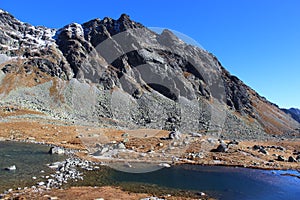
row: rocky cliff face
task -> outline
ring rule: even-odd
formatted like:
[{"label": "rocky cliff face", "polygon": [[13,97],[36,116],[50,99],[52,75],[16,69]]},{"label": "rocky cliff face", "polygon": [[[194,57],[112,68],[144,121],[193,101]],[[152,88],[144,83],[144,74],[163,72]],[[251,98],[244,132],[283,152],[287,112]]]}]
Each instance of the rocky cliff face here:
[{"label": "rocky cliff face", "polygon": [[297,129],[299,124],[275,105],[269,102],[228,72],[224,68],[215,56],[205,50],[185,43],[168,30],[164,30],[161,34],[157,34],[140,24],[131,20],[125,13],[117,20],[109,18],[91,20],[83,24],[72,23],[58,30],[49,29],[45,27],[35,27],[19,21],[5,11],[0,11],[0,18],[0,84],[0,96],[2,104],[17,104],[34,109],[41,110],[54,117],[79,123],[92,123],[96,125],[111,125],[132,128],[142,127],[146,128],[171,129],[180,129],[184,131],[206,131],[227,137],[240,137],[255,138],[269,134],[298,134]]},{"label": "rocky cliff face", "polygon": [[291,117],[300,123],[300,109],[295,108],[291,108],[289,109],[282,109],[284,112],[290,115],[291,115]]}]

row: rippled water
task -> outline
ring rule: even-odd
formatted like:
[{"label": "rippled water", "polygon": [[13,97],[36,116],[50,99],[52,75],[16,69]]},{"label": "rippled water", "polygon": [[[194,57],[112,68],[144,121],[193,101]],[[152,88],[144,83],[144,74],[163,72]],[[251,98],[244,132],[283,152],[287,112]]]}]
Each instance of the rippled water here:
[{"label": "rippled water", "polygon": [[[35,176],[38,178],[44,175],[48,174],[53,171],[45,165],[53,162],[63,160],[66,156],[52,155],[48,154],[49,147],[45,145],[34,144],[13,142],[0,142],[0,193],[7,189],[28,186],[35,184],[39,180],[33,180],[32,177]],[[13,171],[8,171],[3,169],[7,167],[12,165],[16,165],[17,170]],[[41,173],[42,169],[46,172]]]}]

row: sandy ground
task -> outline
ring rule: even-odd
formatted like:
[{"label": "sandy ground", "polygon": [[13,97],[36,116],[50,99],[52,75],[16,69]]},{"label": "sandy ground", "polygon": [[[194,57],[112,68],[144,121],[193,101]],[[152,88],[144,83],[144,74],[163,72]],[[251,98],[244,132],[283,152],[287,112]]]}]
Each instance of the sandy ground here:
[{"label": "sandy ground", "polygon": [[[220,165],[239,166],[255,168],[272,169],[300,169],[300,162],[277,161],[277,157],[280,155],[287,159],[290,156],[296,157],[295,152],[300,152],[300,139],[290,140],[287,139],[263,141],[238,141],[238,145],[230,145],[229,149],[226,153],[212,152],[219,144],[218,139],[207,136],[197,137],[192,137],[187,134],[182,134],[182,139],[177,141],[167,139],[169,131],[139,129],[141,130],[120,130],[94,127],[80,126],[43,118],[44,114],[35,111],[31,111],[13,107],[0,107],[0,140],[33,141],[49,143],[69,148],[81,150],[77,155],[82,158],[95,161],[106,161],[105,159],[92,157],[91,153],[95,152],[98,146],[109,144],[117,144],[121,142],[126,145],[126,151],[120,151],[113,159],[120,160],[133,161],[137,160],[168,163],[172,164],[181,163],[186,163],[210,165]],[[109,187],[91,188],[93,187],[77,187],[63,190],[52,190],[49,192],[43,193],[28,191],[21,195],[23,199],[50,199],[50,197],[56,197],[59,199],[94,199],[98,198],[111,199],[138,199],[151,196],[150,194],[139,194],[123,191],[119,188]],[[256,145],[264,146],[267,154],[262,153],[252,147]],[[169,197],[166,199],[186,199],[178,197]],[[26,117],[28,114],[37,117],[34,119]],[[271,146],[279,146],[284,148],[284,151]],[[228,143],[231,141],[223,141]]]}]

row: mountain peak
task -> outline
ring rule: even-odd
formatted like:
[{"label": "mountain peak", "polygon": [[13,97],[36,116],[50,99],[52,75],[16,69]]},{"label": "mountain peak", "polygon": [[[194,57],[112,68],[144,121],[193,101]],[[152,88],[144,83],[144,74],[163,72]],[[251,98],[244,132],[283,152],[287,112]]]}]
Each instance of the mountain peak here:
[{"label": "mountain peak", "polygon": [[159,35],[158,39],[159,43],[163,45],[168,47],[177,46],[185,43],[180,39],[171,31],[167,29],[164,29],[160,35]]},{"label": "mountain peak", "polygon": [[[92,121],[100,116],[104,119],[113,119],[123,124],[122,120],[133,127],[144,127],[171,130],[185,124],[182,128],[186,131],[209,130],[215,130],[222,126],[222,119],[209,123],[211,119],[210,110],[221,112],[226,108],[227,121],[224,128],[224,135],[230,137],[232,132],[238,132],[245,137],[254,138],[259,134],[264,135],[265,131],[269,133],[292,133],[299,124],[283,113],[275,106],[261,97],[237,78],[232,76],[223,69],[217,58],[207,51],[200,51],[196,48],[191,48],[169,30],[164,30],[161,34],[157,34],[131,19],[127,14],[122,14],[118,20],[107,17],[101,20],[95,19],[82,24],[72,23],[56,31],[42,27],[36,27],[19,21],[8,13],[1,14],[0,21],[1,26],[0,37],[0,54],[5,54],[9,59],[1,69],[4,73],[3,77],[12,73],[20,72],[37,76],[33,83],[37,85],[46,80],[44,76],[61,80],[60,85],[49,82],[61,96],[52,98],[68,109],[62,111],[75,118],[87,119]],[[40,94],[41,90],[37,87],[29,89],[32,93],[25,90],[16,94],[17,103],[22,103],[24,98],[31,102],[28,106],[36,104],[40,108],[51,109],[48,96],[54,94],[48,94],[49,89],[43,90],[43,95]],[[190,108],[194,108],[194,101],[201,101],[201,107],[191,110],[182,118],[176,106],[169,107],[170,103],[180,106],[179,100],[183,100]],[[105,95],[96,97],[91,105],[82,102],[91,102],[89,91],[93,91],[97,90],[93,95]],[[116,91],[123,91],[116,96],[116,101],[112,101],[107,97]],[[12,81],[7,82],[0,81],[0,88],[13,88],[9,85]],[[123,109],[124,105],[117,103],[118,102],[132,102],[128,108],[132,113]],[[218,92],[223,97],[219,103],[215,99],[214,92]],[[215,116],[226,117],[221,113],[211,113]],[[14,60],[16,56],[22,58],[19,63]],[[0,91],[0,100],[4,97]],[[217,109],[220,103],[223,109]],[[55,41],[51,38],[56,33]],[[161,104],[159,108],[155,106],[157,103]],[[89,86],[96,86],[92,90]],[[111,106],[110,102],[117,102]],[[281,121],[274,121],[280,117]],[[15,79],[22,85],[18,78]],[[1,13],[7,13],[1,9]],[[136,31],[130,29],[141,29]],[[9,94],[11,90],[4,93]],[[93,106],[98,106],[95,110]]]},{"label": "mountain peak", "polygon": [[124,13],[122,14],[121,15],[118,20],[119,21],[131,21],[130,16]]},{"label": "mountain peak", "polygon": [[173,32],[168,29],[164,29],[161,34],[161,36],[171,38],[173,40],[179,40],[179,39]]}]

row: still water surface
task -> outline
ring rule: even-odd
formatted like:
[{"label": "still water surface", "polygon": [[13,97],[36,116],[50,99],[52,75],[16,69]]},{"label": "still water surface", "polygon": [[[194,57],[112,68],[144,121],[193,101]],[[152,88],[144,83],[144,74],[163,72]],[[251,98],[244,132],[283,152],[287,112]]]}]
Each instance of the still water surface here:
[{"label": "still water surface", "polygon": [[[34,176],[38,177],[54,172],[45,165],[47,164],[65,159],[65,156],[56,155],[52,155],[48,154],[49,148],[48,146],[44,145],[26,143],[12,142],[0,142],[0,193],[7,189],[34,185],[39,180],[33,180],[32,177]],[[11,165],[15,165],[17,169],[13,171],[4,170],[4,168],[11,166]],[[46,172],[41,173],[42,170]]]},{"label": "still water surface", "polygon": [[120,182],[126,182],[145,183],[156,184],[159,186],[181,189],[199,191],[204,191],[213,196],[220,199],[226,199],[230,200],[241,199],[247,200],[254,199],[277,200],[286,199],[295,200],[300,199],[300,178],[288,176],[283,176],[280,174],[291,173],[300,176],[299,172],[293,170],[287,171],[272,171],[252,169],[215,166],[180,165],[145,174],[132,174],[121,172],[115,172],[112,176],[113,179]]}]

